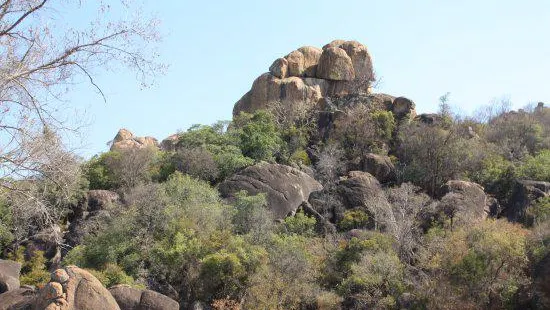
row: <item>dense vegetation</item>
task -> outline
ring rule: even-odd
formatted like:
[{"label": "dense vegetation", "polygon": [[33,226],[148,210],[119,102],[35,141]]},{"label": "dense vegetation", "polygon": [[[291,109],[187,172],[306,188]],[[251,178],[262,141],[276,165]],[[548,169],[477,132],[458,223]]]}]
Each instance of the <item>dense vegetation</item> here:
[{"label": "dense vegetation", "polygon": [[[430,116],[434,122],[426,122],[410,117],[398,119],[390,112],[367,105],[344,107],[342,117],[336,120],[328,135],[319,135],[316,113],[281,113],[275,110],[240,115],[230,122],[194,126],[179,135],[175,152],[147,148],[112,151],[100,154],[81,164],[71,195],[56,191],[55,185],[38,186],[43,180],[29,181],[29,186],[44,193],[47,208],[56,208],[54,224],[63,232],[88,189],[111,190],[121,195],[122,201],[108,207],[107,212],[90,223],[81,244],[67,245],[60,239],[63,256],[60,264],[75,264],[90,270],[107,286],[121,283],[150,288],[177,299],[185,309],[198,301],[218,309],[381,309],[414,308],[419,309],[544,308],[549,305],[537,286],[537,268],[550,251],[550,199],[540,199],[520,222],[512,222],[497,213],[483,221],[455,216],[454,205],[442,203],[438,191],[448,180],[466,180],[478,183],[505,208],[511,203],[514,180],[525,179],[550,182],[550,110],[541,106],[517,112],[485,108],[478,119],[451,114],[443,99],[441,111]],[[381,211],[381,205],[349,210],[336,222],[337,232],[319,231],[317,219],[301,211],[281,221],[274,221],[263,195],[251,196],[242,191],[232,202],[220,199],[216,186],[243,168],[262,161],[282,163],[313,173],[326,189],[328,203],[335,184],[359,158],[370,153],[389,155],[397,169],[396,179],[384,186],[384,194],[390,204]],[[2,256],[24,262],[23,283],[38,285],[48,280],[46,270],[57,262],[28,238],[48,228],[37,213],[30,213],[23,221],[17,218],[20,208],[15,195],[4,195],[10,198],[0,204],[0,250]]]}]

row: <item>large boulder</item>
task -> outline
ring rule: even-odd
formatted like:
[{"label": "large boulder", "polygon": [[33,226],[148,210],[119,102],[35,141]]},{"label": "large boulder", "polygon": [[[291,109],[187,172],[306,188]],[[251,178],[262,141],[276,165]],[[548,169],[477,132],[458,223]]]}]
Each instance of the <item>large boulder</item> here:
[{"label": "large boulder", "polygon": [[346,177],[342,177],[337,186],[337,190],[340,195],[346,209],[351,209],[361,207],[367,207],[367,204],[375,201],[383,196],[383,191],[379,181],[374,176],[369,173],[361,171],[350,171]]},{"label": "large boulder", "polygon": [[[282,78],[289,76],[300,77],[316,77],[317,67],[320,58],[323,50],[315,47],[307,46],[306,47],[302,47],[288,54],[285,58],[287,65],[287,74],[277,74],[278,68],[285,68],[277,65],[273,68],[277,70],[272,71],[270,66],[270,72],[279,77]],[[279,64],[283,65],[284,61]]]},{"label": "large boulder", "polygon": [[407,116],[411,118],[413,118],[416,116],[415,103],[411,100],[405,97],[399,97],[394,99],[392,103],[391,110],[398,119],[401,119]]},{"label": "large boulder", "polygon": [[125,129],[120,129],[115,137],[112,142],[110,150],[113,151],[120,150],[135,149],[139,149],[151,147],[156,148],[158,147],[158,142],[156,138],[150,137],[137,137],[132,134],[129,130]]},{"label": "large boulder", "polygon": [[268,206],[278,220],[284,218],[289,214],[294,213],[303,202],[308,200],[310,193],[314,191],[318,191],[322,189],[322,185],[310,176],[303,172],[295,168],[278,164],[261,163],[248,167],[220,184],[219,189],[222,196],[226,198],[234,197],[235,194],[243,190],[252,195],[262,193],[266,193]]},{"label": "large boulder", "polygon": [[354,78],[369,81],[375,81],[374,77],[372,61],[367,49],[364,45],[356,41],[347,41],[340,44],[339,47],[344,50],[351,59],[354,71]]},{"label": "large boulder", "polygon": [[179,304],[170,298],[159,293],[149,290],[144,290],[133,288],[127,285],[117,285],[108,289],[109,291],[116,301],[122,310],[179,310]]},{"label": "large boulder", "polygon": [[92,275],[88,272],[75,266],[70,266],[63,269],[59,269],[52,273],[52,278],[49,283],[39,290],[38,295],[34,302],[34,309],[82,310],[94,310],[98,309],[109,310],[120,310],[120,308],[110,292]]},{"label": "large boulder", "polygon": [[334,187],[311,193],[309,200],[312,209],[320,214],[329,221],[336,224],[342,219],[346,210],[355,209],[359,209],[368,213],[371,204],[386,204],[387,200],[381,185],[376,178],[367,172],[359,171],[351,171],[345,176],[341,177]]},{"label": "large boulder", "polygon": [[33,288],[29,287],[22,287],[20,288],[3,293],[0,294],[0,310],[23,310],[32,309],[33,304],[36,297],[36,292]]},{"label": "large boulder", "polygon": [[533,220],[528,211],[538,199],[545,197],[550,196],[550,182],[527,180],[517,180],[514,185],[509,203],[504,212],[510,221],[521,222],[527,224],[531,224]]},{"label": "large boulder", "polygon": [[0,294],[10,291],[14,290],[19,289],[20,285],[19,279],[21,268],[21,264],[17,262],[8,260],[0,260]]},{"label": "large boulder", "polygon": [[384,183],[396,182],[397,171],[394,165],[391,160],[388,156],[379,155],[371,153],[364,156],[361,160],[361,170],[369,173],[375,177],[379,182]]},{"label": "large boulder", "polygon": [[476,183],[459,180],[450,180],[440,188],[439,195],[442,197],[437,208],[453,221],[452,225],[462,225],[469,224],[486,219],[491,212],[490,208],[493,202],[486,194],[482,186]]},{"label": "large boulder", "polygon": [[235,105],[232,114],[237,115],[242,111],[251,113],[260,109],[269,109],[275,104],[282,103],[288,105],[304,102],[310,105],[317,104],[321,98],[342,96],[351,93],[368,93],[370,84],[374,79],[371,58],[366,47],[358,42],[337,40],[332,42],[321,49],[309,46],[302,47],[290,53],[283,58],[276,59],[269,68],[269,72],[262,75],[255,80],[250,91],[245,94]]},{"label": "large boulder", "polygon": [[347,54],[345,50],[341,48],[337,47],[329,47],[324,49],[319,60],[317,71],[318,77],[324,79],[338,81],[352,81],[355,77],[355,71],[353,65],[352,59]]}]

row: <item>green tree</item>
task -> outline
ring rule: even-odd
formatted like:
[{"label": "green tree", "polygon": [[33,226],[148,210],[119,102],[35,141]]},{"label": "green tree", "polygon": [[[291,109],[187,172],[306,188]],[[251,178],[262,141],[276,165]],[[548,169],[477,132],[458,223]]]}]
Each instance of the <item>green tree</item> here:
[{"label": "green tree", "polygon": [[240,139],[239,146],[245,156],[249,157],[257,161],[274,161],[280,154],[283,148],[283,141],[272,114],[266,111],[261,110],[251,114],[242,112],[234,121],[235,129]]}]

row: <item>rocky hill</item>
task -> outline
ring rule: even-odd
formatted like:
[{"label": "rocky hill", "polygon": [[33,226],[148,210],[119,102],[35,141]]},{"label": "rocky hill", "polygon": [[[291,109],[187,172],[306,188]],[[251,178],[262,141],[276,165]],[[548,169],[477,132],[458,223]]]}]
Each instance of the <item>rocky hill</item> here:
[{"label": "rocky hill", "polygon": [[[114,137],[110,150],[82,163],[70,190],[44,180],[25,180],[29,190],[22,196],[12,192],[0,206],[0,254],[0,298],[0,309],[43,309],[501,309],[546,309],[550,307],[549,275],[550,263],[550,109],[543,104],[517,111],[489,105],[483,112],[484,118],[453,114],[442,97],[439,113],[417,114],[414,101],[404,96],[373,93],[374,76],[373,61],[365,45],[354,41],[335,40],[321,48],[302,47],[273,62],[268,72],[260,75],[233,108],[233,121],[193,127],[159,141],[152,137],[138,137],[123,128]],[[41,197],[40,204],[29,203],[29,195]]]}]

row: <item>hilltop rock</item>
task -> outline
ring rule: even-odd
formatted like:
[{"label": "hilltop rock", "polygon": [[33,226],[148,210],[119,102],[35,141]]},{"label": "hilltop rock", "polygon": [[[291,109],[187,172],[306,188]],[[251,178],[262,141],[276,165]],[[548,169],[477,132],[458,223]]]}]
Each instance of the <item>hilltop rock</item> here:
[{"label": "hilltop rock", "polygon": [[528,214],[529,209],[537,199],[550,196],[550,182],[526,180],[517,180],[512,190],[512,193],[509,205],[504,211],[507,217],[510,221],[526,223],[527,224],[531,224],[532,220]]},{"label": "hilltop rock", "polygon": [[424,113],[415,117],[414,120],[428,125],[439,125],[443,123],[443,118],[440,114],[430,113]]},{"label": "hilltop rock", "polygon": [[[298,77],[316,77],[317,70],[317,66],[322,53],[321,49],[314,47],[306,46],[294,51],[289,54],[284,58],[287,62],[287,75],[280,74],[282,75],[273,74],[282,78],[289,76]],[[270,72],[272,72],[270,67]]]},{"label": "hilltop rock", "polygon": [[326,97],[336,97],[345,95],[349,93],[368,93],[370,85],[374,78],[371,58],[365,46],[358,42],[337,40],[330,43],[322,49],[309,46],[302,47],[290,53],[283,58],[276,59],[269,68],[269,72],[262,75],[255,80],[250,91],[245,94],[235,105],[232,114],[237,115],[241,112],[253,112],[259,109],[268,109],[276,103],[291,105],[297,102],[304,102],[312,106],[318,104],[320,99]]},{"label": "hilltop rock", "polygon": [[132,134],[129,130],[125,129],[120,129],[115,137],[112,142],[110,150],[113,151],[117,150],[134,149],[138,149],[150,147],[158,147],[158,142],[156,138],[150,137],[137,137]]},{"label": "hilltop rock", "polygon": [[286,78],[288,73],[288,60],[285,58],[277,58],[269,68],[270,73],[276,77],[281,79],[282,78]]},{"label": "hilltop rock", "polygon": [[0,294],[14,290],[19,289],[20,285],[19,279],[21,268],[21,264],[15,261],[3,260],[0,259]]},{"label": "hilltop rock", "polygon": [[318,77],[323,79],[339,81],[352,81],[355,77],[355,72],[351,58],[348,55],[345,50],[338,47],[328,47],[330,48],[324,49],[319,60],[318,71]]},{"label": "hilltop rock", "polygon": [[311,192],[322,190],[321,184],[305,173],[295,168],[278,164],[261,163],[248,167],[220,184],[219,189],[223,198],[232,198],[239,191],[244,190],[253,195],[261,193],[267,193],[267,204],[277,219],[285,218],[287,215],[295,212],[302,202],[307,201]]},{"label": "hilltop rock", "polygon": [[127,285],[117,285],[109,288],[109,291],[117,302],[121,310],[179,310],[179,304],[168,297],[156,292],[149,290],[144,290],[133,288]]}]

